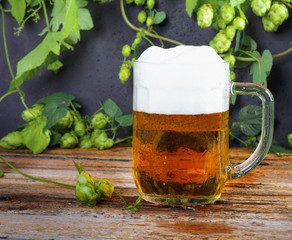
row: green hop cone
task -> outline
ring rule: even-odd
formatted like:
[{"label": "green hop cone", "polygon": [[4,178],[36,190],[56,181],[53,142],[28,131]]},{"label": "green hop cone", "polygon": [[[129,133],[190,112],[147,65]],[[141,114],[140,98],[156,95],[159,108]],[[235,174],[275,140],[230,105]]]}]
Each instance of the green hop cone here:
[{"label": "green hop cone", "polygon": [[112,139],[108,138],[104,143],[104,148],[109,149],[107,148],[111,148],[114,144],[114,141]]},{"label": "green hop cone", "polygon": [[201,28],[205,28],[210,27],[213,21],[214,15],[214,10],[211,5],[207,4],[203,4],[199,9],[197,13],[197,23]]},{"label": "green hop cone", "polygon": [[236,33],[236,28],[233,26],[230,25],[226,27],[225,31],[227,38],[231,41],[233,40]]},{"label": "green hop cone", "polygon": [[32,108],[30,108],[23,111],[21,116],[24,121],[28,122],[34,119],[42,114],[44,107],[44,105],[42,104],[36,104],[32,106],[34,107]]},{"label": "green hop cone", "polygon": [[292,133],[288,134],[288,138],[287,136],[288,140],[288,141],[291,147],[292,147]]},{"label": "green hop cone", "polygon": [[153,23],[153,18],[152,17],[148,17],[146,21],[146,23],[147,27],[151,27]]},{"label": "green hop cone", "polygon": [[227,24],[229,23],[234,19],[235,15],[235,10],[230,3],[231,2],[225,2],[223,6],[220,9],[220,13],[221,17],[225,22]]},{"label": "green hop cone", "polygon": [[124,57],[128,57],[131,53],[131,47],[127,44],[128,45],[124,45],[122,49],[122,54]]},{"label": "green hop cone", "polygon": [[233,83],[235,81],[236,77],[236,76],[235,72],[231,71],[230,72],[230,79]]},{"label": "green hop cone", "polygon": [[237,29],[243,31],[246,25],[246,24],[244,19],[240,17],[236,17],[233,21],[233,26]]},{"label": "green hop cone", "polygon": [[22,135],[20,131],[16,131],[9,133],[0,140],[0,147],[4,148],[5,149],[15,149],[24,148],[25,146],[22,139]]},{"label": "green hop cone", "polygon": [[221,30],[216,35],[212,41],[210,41],[209,45],[218,53],[223,53],[229,50],[230,46],[231,46],[231,42],[226,35],[225,31]]},{"label": "green hop cone", "polygon": [[131,63],[132,68],[134,65],[135,60],[136,62],[136,58],[132,58]]},{"label": "green hop cone", "polygon": [[94,129],[100,129],[104,128],[104,127],[107,123],[109,119],[109,117],[102,113],[97,113],[92,116],[92,121],[91,123]]},{"label": "green hop cone", "polygon": [[264,16],[266,12],[270,9],[272,0],[252,0],[251,5],[252,10],[255,15],[260,16]]},{"label": "green hop cone", "polygon": [[226,28],[226,24],[224,20],[220,17],[217,22],[218,27],[221,29],[225,29]]},{"label": "green hop cone", "polygon": [[119,78],[122,83],[124,83],[128,81],[130,77],[131,74],[129,69],[127,68],[121,68],[119,74]]},{"label": "green hop cone", "polygon": [[89,134],[87,134],[85,135],[79,139],[79,143],[78,145],[79,147],[84,149],[88,149],[93,147],[91,140],[91,135]]},{"label": "green hop cone", "polygon": [[277,30],[279,26],[274,24],[271,20],[266,14],[265,16],[263,16],[262,20],[263,26],[265,30],[265,31],[269,32],[273,32],[277,31]]},{"label": "green hop cone", "polygon": [[142,1],[140,0],[134,0],[134,1],[137,6],[142,5]]},{"label": "green hop cone", "polygon": [[109,181],[105,179],[104,179],[97,181],[95,184],[96,191],[100,192],[101,193],[101,197],[107,198],[111,198],[114,191],[114,185]]},{"label": "green hop cone", "polygon": [[60,147],[65,149],[72,148],[76,147],[76,146],[78,143],[78,139],[75,133],[73,132],[68,132],[66,133],[61,137],[60,142],[61,142]]},{"label": "green hop cone", "polygon": [[269,13],[268,11],[268,16],[275,25],[279,26],[289,17],[289,13],[286,6],[282,3],[281,3],[274,1],[271,7]]},{"label": "green hop cone", "polygon": [[85,135],[86,131],[86,127],[85,123],[81,120],[74,122],[74,132],[78,135],[76,136],[81,137]]},{"label": "green hop cone", "polygon": [[147,6],[149,10],[150,8],[150,10],[154,8],[155,2],[155,0],[147,0]]},{"label": "green hop cone", "polygon": [[133,45],[132,43],[132,48],[134,48],[141,43],[142,39],[143,38],[137,37],[134,39]]},{"label": "green hop cone", "polygon": [[98,150],[102,150],[106,148],[109,148],[113,146],[113,140],[108,138],[108,137],[105,131],[99,130],[94,130],[96,131],[92,132],[91,139],[93,146],[97,148]]},{"label": "green hop cone", "polygon": [[86,171],[81,171],[77,179],[77,184],[81,184],[90,183],[94,184],[95,183],[91,175],[85,172]]},{"label": "green hop cone", "polygon": [[229,68],[233,68],[235,64],[236,60],[234,56],[235,55],[229,54],[225,56],[224,59],[225,61],[229,63]]},{"label": "green hop cone", "polygon": [[72,115],[71,112],[72,111],[67,111],[66,115],[56,123],[54,127],[59,130],[64,130],[69,129],[72,125],[74,120]]},{"label": "green hop cone", "polygon": [[96,205],[99,200],[100,200],[101,196],[101,194],[100,193],[95,191],[95,186],[93,183],[89,182],[88,183],[82,184],[77,184],[75,190],[75,196],[77,200],[81,202],[86,204],[86,205],[91,207]]},{"label": "green hop cone", "polygon": [[145,23],[146,19],[147,19],[147,15],[145,11],[143,10],[139,12],[137,18],[138,20],[141,24]]}]

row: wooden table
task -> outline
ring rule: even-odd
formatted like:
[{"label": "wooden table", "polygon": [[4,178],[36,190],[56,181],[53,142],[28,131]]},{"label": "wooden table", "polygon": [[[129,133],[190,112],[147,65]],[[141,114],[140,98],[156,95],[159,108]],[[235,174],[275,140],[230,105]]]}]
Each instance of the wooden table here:
[{"label": "wooden table", "polygon": [[[220,199],[212,205],[185,208],[161,206],[157,206],[143,201],[139,206],[139,212],[135,213],[126,210],[123,203],[116,195],[108,200],[102,200],[96,207],[88,207],[75,200],[74,189],[47,183],[38,182],[24,177],[11,169],[0,160],[0,168],[5,172],[5,176],[0,179],[0,239],[127,239],[292,239],[292,156],[279,157],[270,153],[255,170],[243,177],[228,183]],[[9,162],[27,174],[74,185],[78,174],[71,160],[75,160],[83,165],[95,180],[105,178],[111,181],[115,186],[115,190],[125,197],[126,201],[133,204],[138,195],[131,172],[132,151],[130,147],[117,147],[106,151],[74,149],[70,150],[50,149],[41,154],[34,156],[26,150],[13,150],[7,151],[0,148],[0,154]],[[249,157],[250,151],[243,149],[230,149],[231,161],[239,162]]]}]

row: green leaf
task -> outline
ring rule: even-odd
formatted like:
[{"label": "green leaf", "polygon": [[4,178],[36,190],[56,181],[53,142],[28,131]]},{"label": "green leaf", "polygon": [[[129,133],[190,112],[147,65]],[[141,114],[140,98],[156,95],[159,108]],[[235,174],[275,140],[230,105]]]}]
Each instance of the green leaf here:
[{"label": "green leaf", "polygon": [[[62,134],[58,132],[51,130],[51,138],[50,142],[49,147],[56,147],[60,145],[61,144],[60,139],[62,136]],[[43,129],[46,130],[46,129],[47,128]]]},{"label": "green leaf", "polygon": [[78,109],[82,108],[82,105],[76,102],[72,102],[72,104],[73,104],[75,108],[80,108]]},{"label": "green leaf", "polygon": [[89,30],[93,28],[94,26],[89,10],[84,8],[79,8],[78,11],[78,23],[81,30]]},{"label": "green leaf", "polygon": [[269,150],[269,153],[292,153],[292,148],[287,147],[280,143],[274,140],[273,140],[272,144]]},{"label": "green leaf", "polygon": [[159,12],[157,12],[154,17],[153,20],[153,24],[159,24],[165,20],[166,18],[166,13],[163,11]]},{"label": "green leaf", "polygon": [[195,10],[198,0],[186,0],[186,12],[187,12],[189,17],[191,18],[194,10]]},{"label": "green leaf", "polygon": [[23,83],[23,82],[28,80],[32,78],[36,75],[37,75],[40,70],[41,70],[41,66],[39,66],[35,68],[27,71],[22,74],[15,77],[15,79],[10,82],[9,91],[13,91],[12,90],[17,88],[17,86],[20,87]]},{"label": "green leaf", "polygon": [[79,165],[73,160],[73,162],[79,174],[81,173],[81,170]]},{"label": "green leaf", "polygon": [[37,5],[41,4],[39,0],[26,0],[27,4],[27,6],[34,7]]},{"label": "green leaf", "polygon": [[52,71],[56,74],[57,74],[59,70],[63,65],[63,63],[58,60],[56,60],[56,61],[52,63],[47,65],[46,67],[47,69]]},{"label": "green leaf", "polygon": [[252,51],[251,53],[254,57],[259,58],[261,58],[261,54],[257,51]]},{"label": "green leaf", "polygon": [[243,133],[248,136],[254,136],[258,134],[261,130],[262,122],[262,109],[260,106],[254,105],[249,105],[242,108],[239,113],[240,125],[240,129],[242,132]]},{"label": "green leaf", "polygon": [[58,59],[58,56],[54,54],[51,51],[47,57],[44,63],[44,65],[47,69],[52,71],[56,74],[61,67],[63,66],[62,61],[61,63]]},{"label": "green leaf", "polygon": [[79,8],[84,7],[86,7],[88,5],[88,1],[86,0],[76,0],[76,3]]},{"label": "green leaf", "polygon": [[26,9],[26,4],[25,0],[8,0],[8,1],[12,7],[11,11],[12,15],[17,21],[19,24],[22,21],[25,15]]},{"label": "green leaf", "polygon": [[86,115],[85,114],[85,119],[87,124],[90,125],[92,121],[92,116]]},{"label": "green leaf", "polygon": [[132,125],[133,125],[133,115],[131,114],[127,115],[121,116],[120,117],[116,117],[115,119],[120,125],[120,126],[124,127],[128,127]]},{"label": "green leaf", "polygon": [[40,70],[43,63],[44,63],[48,56],[50,52],[54,53],[55,55],[59,55],[60,53],[60,41],[62,41],[62,34],[59,32],[51,32],[46,35],[46,36],[42,42],[33,50],[20,60],[17,65],[17,72],[16,81],[11,81],[10,86],[10,90],[14,89],[17,85],[19,87],[24,81],[28,80],[37,74]]},{"label": "green leaf", "polygon": [[70,102],[71,102],[76,98],[72,95],[64,92],[59,92],[52,94],[43,98],[38,100],[35,104],[39,103],[46,104],[42,114],[44,116],[47,118],[47,123],[45,127],[45,131],[46,130],[52,127],[61,119],[66,116],[68,110],[68,106]]},{"label": "green leaf", "polygon": [[234,52],[236,53],[238,50],[240,46],[242,31],[237,31],[235,39],[236,40],[235,45]]},{"label": "green leaf", "polygon": [[59,106],[55,104],[47,104],[44,109],[42,113],[42,115],[46,117],[47,119],[47,123],[44,129],[45,130],[49,129],[52,127],[60,120],[64,117],[66,116],[68,110],[66,106],[67,105],[63,105]]},{"label": "green leaf", "polygon": [[270,72],[273,64],[273,57],[270,51],[268,50],[264,50],[263,55],[262,53],[262,57],[260,61],[264,70],[268,73]]},{"label": "green leaf", "polygon": [[239,12],[240,17],[244,19],[246,23],[248,23],[248,19],[246,17],[244,13],[241,9],[240,6],[237,6],[237,8]]},{"label": "green leaf", "polygon": [[251,63],[252,62],[244,61],[237,60],[234,67],[236,68],[240,68],[238,69],[243,68],[244,68],[248,67]]},{"label": "green leaf", "polygon": [[22,131],[22,136],[23,142],[29,150],[33,152],[35,154],[41,153],[42,151],[46,149],[50,142],[50,135],[49,130],[45,131],[46,132],[43,131],[47,121],[45,117],[41,116],[30,122],[28,126],[24,129]]},{"label": "green leaf", "polygon": [[74,29],[74,33],[78,35],[79,30],[78,27],[78,8],[76,4],[76,0],[70,0],[70,1],[68,4],[66,0],[66,3],[68,6],[66,13],[65,19],[65,23],[62,30],[64,39],[68,37],[72,30]]},{"label": "green leaf", "polygon": [[237,95],[235,94],[233,95],[231,95],[230,98],[230,102],[233,106],[235,104],[237,97]]},{"label": "green leaf", "polygon": [[231,5],[234,7],[239,6],[247,0],[230,0]]},{"label": "green leaf", "polygon": [[82,164],[80,162],[80,168],[81,172],[85,172],[85,170]]},{"label": "green leaf", "polygon": [[140,54],[139,44],[138,46],[137,44],[134,50],[134,58],[137,59],[139,58]]},{"label": "green leaf", "polygon": [[249,0],[245,0],[240,6],[240,7],[243,12],[246,12],[249,7],[250,7],[251,1]]},{"label": "green leaf", "polygon": [[66,11],[66,2],[63,0],[57,0],[59,1],[55,1],[54,4],[53,9],[51,14],[52,18],[50,23],[52,27],[52,31],[57,31],[60,29],[61,25],[65,23]]},{"label": "green leaf", "polygon": [[109,99],[107,99],[104,103],[103,107],[104,111],[108,116],[113,117],[118,117],[122,115],[122,111],[121,110],[113,100]]},{"label": "green leaf", "polygon": [[0,169],[0,178],[4,176],[4,172]]},{"label": "green leaf", "polygon": [[40,99],[37,101],[36,102],[36,103],[53,104],[58,106],[63,105],[68,106],[69,102],[73,101],[75,98],[76,97],[71,94],[63,92],[57,92],[50,95]]},{"label": "green leaf", "polygon": [[263,67],[260,61],[258,62],[253,62],[250,69],[250,75],[253,75],[253,82],[259,84],[264,84],[262,85],[267,86],[267,76],[266,72]]},{"label": "green leaf", "polygon": [[245,35],[245,36],[242,41],[242,43],[246,48],[247,46],[247,50],[252,51],[256,50],[257,49],[257,45],[256,41],[249,36],[250,35]]}]

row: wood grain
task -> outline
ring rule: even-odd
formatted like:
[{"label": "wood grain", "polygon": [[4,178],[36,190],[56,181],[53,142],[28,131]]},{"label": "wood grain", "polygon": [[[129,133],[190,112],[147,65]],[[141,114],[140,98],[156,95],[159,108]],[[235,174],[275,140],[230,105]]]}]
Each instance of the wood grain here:
[{"label": "wood grain", "polygon": [[[0,167],[5,173],[4,177],[0,179],[0,239],[292,239],[292,156],[278,157],[270,153],[257,168],[242,178],[230,181],[226,186],[220,199],[211,205],[184,208],[176,207],[158,206],[144,201],[140,204],[138,213],[133,213],[126,210],[118,197],[114,196],[108,200],[102,200],[96,207],[88,207],[76,201],[74,195],[74,189],[47,183],[38,182],[24,177],[14,171],[0,161]],[[81,163],[92,176],[96,180],[104,178],[109,179],[115,186],[116,191],[123,195],[129,203],[134,203],[138,195],[131,173],[132,151],[130,147],[116,147],[106,151],[74,149],[70,150],[50,149],[39,155],[33,155],[26,150],[6,150],[0,149],[0,154],[9,162],[24,172],[31,175],[70,184],[75,184],[77,172],[71,160]],[[250,151],[243,149],[230,149],[230,160],[235,163],[242,162],[250,155]]]}]

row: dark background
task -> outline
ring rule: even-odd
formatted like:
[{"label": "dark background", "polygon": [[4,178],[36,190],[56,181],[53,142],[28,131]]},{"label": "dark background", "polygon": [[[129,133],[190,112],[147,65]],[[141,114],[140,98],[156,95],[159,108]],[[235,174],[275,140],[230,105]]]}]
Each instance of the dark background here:
[{"label": "dark background", "polygon": [[[110,98],[116,101],[126,115],[132,112],[132,77],[127,83],[123,84],[117,78],[122,59],[121,50],[124,44],[131,44],[136,36],[136,32],[129,28],[122,17],[118,0],[114,0],[112,3],[104,4],[89,3],[89,8],[95,25],[94,29],[87,31],[82,31],[81,40],[75,47],[75,51],[67,51],[63,52],[60,59],[64,65],[57,75],[44,69],[34,78],[24,83],[20,88],[26,93],[26,102],[29,107],[38,99],[58,91],[68,92],[76,96],[76,101],[83,105],[81,114],[93,114],[99,107],[98,102]],[[287,146],[287,135],[292,132],[292,114],[291,110],[292,102],[291,94],[292,84],[292,53],[283,57],[275,59],[271,73],[268,79],[268,87],[275,97],[275,129],[274,138]],[[190,19],[185,10],[185,0],[157,0],[156,9],[167,13],[167,20],[155,28],[160,35],[174,39],[188,45],[207,45],[216,33],[213,28],[202,29],[198,27],[194,17]],[[16,22],[8,12],[6,18],[6,32],[8,44],[8,48],[12,66],[15,74],[17,62],[30,51],[43,39],[36,35],[46,26],[42,15],[39,23],[28,22],[18,38],[14,33],[13,28],[18,26]],[[259,52],[268,49],[274,54],[281,52],[289,48],[289,44],[292,40],[292,17],[285,21],[276,33],[268,33],[263,30],[261,19],[248,10],[247,15],[249,22],[246,32],[257,41]],[[22,124],[21,113],[24,108],[20,101],[18,94],[12,94],[4,99],[0,104],[0,137],[14,130],[18,125]],[[0,97],[7,92],[11,78],[6,61],[2,36],[0,42]],[[235,105],[230,107],[230,122],[236,121],[239,109],[244,105],[260,102],[254,98],[239,96]],[[133,5],[126,5],[126,12],[131,22],[137,26],[141,26],[136,19],[137,13],[142,9]],[[249,75],[249,69],[236,70],[237,81],[250,83],[253,79]],[[149,46],[149,42],[143,41],[141,45],[141,51]],[[175,46],[165,42],[168,47]],[[52,12],[49,6],[48,13]],[[2,19],[1,21],[1,33],[2,31]]]}]

